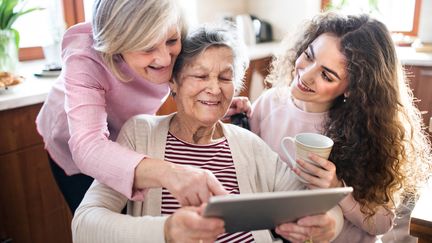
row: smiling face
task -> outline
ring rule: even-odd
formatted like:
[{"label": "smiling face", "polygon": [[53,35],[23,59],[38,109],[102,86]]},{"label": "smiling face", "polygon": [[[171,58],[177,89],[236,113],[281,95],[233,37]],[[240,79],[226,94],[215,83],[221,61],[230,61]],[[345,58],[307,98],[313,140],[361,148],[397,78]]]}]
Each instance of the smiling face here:
[{"label": "smiling face", "polygon": [[323,112],[328,110],[336,98],[346,92],[348,85],[346,62],[345,56],[340,51],[340,39],[332,34],[324,33],[315,39],[296,61],[295,66],[295,76],[291,85],[292,95],[295,100],[297,105],[300,103],[300,108],[312,112]]},{"label": "smiling face", "polygon": [[122,53],[122,56],[126,63],[139,75],[143,78],[153,83],[159,84],[168,82],[171,77],[173,67],[175,60],[180,52],[181,48],[181,42],[180,33],[176,25],[168,31],[167,37],[153,47],[147,50]]},{"label": "smiling face", "polygon": [[186,122],[193,126],[212,126],[218,122],[224,116],[228,109],[234,95],[233,70],[233,55],[231,50],[227,47],[214,46],[208,48],[188,64],[186,64],[176,80],[170,84],[172,91],[176,93],[175,99],[178,111],[177,115],[181,120]]}]

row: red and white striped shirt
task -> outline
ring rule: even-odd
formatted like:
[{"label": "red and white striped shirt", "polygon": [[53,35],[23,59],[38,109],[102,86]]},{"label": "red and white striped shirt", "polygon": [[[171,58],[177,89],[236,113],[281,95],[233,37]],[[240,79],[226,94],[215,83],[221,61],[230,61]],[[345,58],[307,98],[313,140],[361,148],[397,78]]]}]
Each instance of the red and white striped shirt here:
[{"label": "red and white striped shirt", "polygon": [[[196,145],[185,142],[179,139],[170,133],[168,133],[165,154],[165,160],[174,163],[184,165],[190,165],[199,168],[208,170],[212,172],[230,194],[239,194],[239,189],[234,165],[231,153],[227,139],[213,144],[205,145]],[[180,208],[180,205],[176,199],[163,187],[162,194],[161,215],[170,215]],[[216,242],[254,242],[254,240],[251,232],[237,232],[235,233],[228,233],[220,235]]]}]

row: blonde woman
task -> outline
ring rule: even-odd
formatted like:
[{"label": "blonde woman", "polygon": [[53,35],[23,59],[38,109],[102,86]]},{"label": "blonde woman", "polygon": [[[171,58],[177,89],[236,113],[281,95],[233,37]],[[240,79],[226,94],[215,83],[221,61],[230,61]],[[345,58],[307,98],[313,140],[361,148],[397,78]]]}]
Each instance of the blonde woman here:
[{"label": "blonde woman", "polygon": [[[154,114],[163,103],[169,94],[169,84],[174,63],[181,49],[181,40],[185,32],[185,25],[179,8],[175,0],[97,0],[94,4],[92,23],[79,24],[72,27],[65,33],[62,45],[63,70],[44,104],[37,118],[37,129],[42,136],[49,155],[53,173],[70,209],[74,212],[94,178],[110,186],[132,200],[141,200],[147,187],[164,186],[184,205],[197,205],[206,200],[208,195],[226,193],[212,174],[201,173],[190,167],[180,167],[167,162],[161,163],[148,156],[123,147],[114,142],[122,125],[132,116],[138,114]],[[163,176],[155,172],[155,167],[164,172]],[[175,179],[184,176],[184,180],[179,181]]]}]

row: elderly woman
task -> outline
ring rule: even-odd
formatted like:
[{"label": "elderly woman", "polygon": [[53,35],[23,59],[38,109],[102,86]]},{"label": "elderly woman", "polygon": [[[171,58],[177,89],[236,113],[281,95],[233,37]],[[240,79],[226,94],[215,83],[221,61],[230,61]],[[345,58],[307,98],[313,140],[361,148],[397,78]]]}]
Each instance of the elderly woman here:
[{"label": "elderly woman", "polygon": [[[200,168],[197,173],[213,173],[226,191],[232,194],[305,189],[304,185],[299,182],[286,165],[262,140],[252,133],[239,127],[221,122],[230,105],[236,89],[240,89],[247,62],[243,50],[229,28],[222,26],[205,26],[194,31],[184,40],[183,47],[174,68],[173,81],[169,84],[179,112],[170,115],[157,117],[145,115],[133,117],[123,127],[118,138],[119,143],[138,152],[182,166]],[[74,242],[136,242],[145,240],[151,242],[230,242],[269,242],[274,241],[269,230],[224,234],[224,223],[221,219],[201,217],[201,213],[205,204],[200,207],[183,207],[165,188],[157,187],[149,189],[144,202],[130,201],[123,195],[106,186],[95,181],[90,188],[76,212],[72,224]],[[290,232],[302,241],[311,238],[315,241],[327,241],[335,237],[340,230],[342,223],[341,211],[337,207],[325,214],[306,217],[294,223],[287,223],[277,227]],[[129,215],[119,214],[127,203]],[[205,194],[199,198],[207,198],[212,195]],[[180,177],[176,180],[186,180]],[[163,175],[165,171],[158,172]]]}]

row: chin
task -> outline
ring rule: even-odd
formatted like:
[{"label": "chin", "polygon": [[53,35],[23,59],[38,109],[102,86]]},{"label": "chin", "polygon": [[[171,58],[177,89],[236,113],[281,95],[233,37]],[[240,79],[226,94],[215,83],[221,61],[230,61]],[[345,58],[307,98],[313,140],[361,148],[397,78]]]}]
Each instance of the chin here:
[{"label": "chin", "polygon": [[151,78],[150,77],[149,81],[156,84],[161,84],[168,83],[170,79],[170,75],[169,77],[163,77],[157,76],[159,77]]},{"label": "chin", "polygon": [[208,127],[210,127],[216,124],[220,119],[218,118],[208,118],[204,119],[199,119],[200,123]]}]

